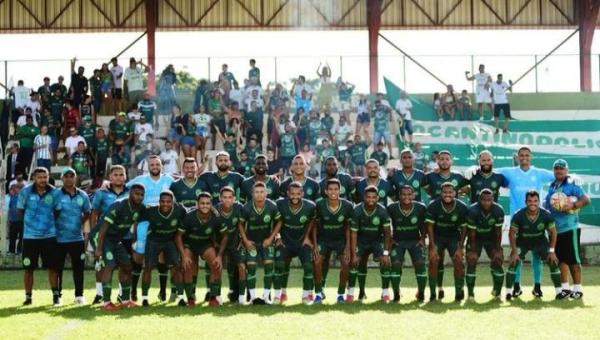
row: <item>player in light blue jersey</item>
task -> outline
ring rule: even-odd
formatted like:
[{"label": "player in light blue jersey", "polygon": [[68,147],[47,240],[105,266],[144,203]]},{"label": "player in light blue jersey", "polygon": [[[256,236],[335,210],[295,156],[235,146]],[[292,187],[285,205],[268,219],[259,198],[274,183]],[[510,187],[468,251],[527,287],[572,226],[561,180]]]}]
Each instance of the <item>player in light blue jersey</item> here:
[{"label": "player in light blue jersey", "polygon": [[[554,175],[552,171],[535,167],[531,164],[533,156],[531,148],[527,146],[523,146],[518,151],[518,156],[519,166],[510,168],[502,168],[498,169],[499,173],[505,176],[510,192],[510,213],[511,217],[519,210],[526,207],[525,198],[527,191],[534,190],[541,193],[544,186],[554,180]],[[543,265],[541,259],[533,252],[532,259],[532,265],[534,277],[534,286],[533,295],[537,297],[542,297],[541,284]],[[521,280],[521,270],[522,266],[520,262],[516,268],[516,275],[513,290],[513,297],[519,297],[522,293],[520,284]]]},{"label": "player in light blue jersey", "polygon": [[[127,188],[134,184],[142,184],[145,188],[145,192],[143,204],[147,207],[158,206],[161,192],[168,190],[175,179],[169,175],[162,175],[162,162],[158,156],[153,155],[148,157],[148,164],[149,174],[135,177],[131,181],[127,183]],[[140,221],[137,225],[137,234],[133,236],[135,240],[133,248],[134,252],[133,259],[134,259],[132,275],[132,292],[137,292],[137,283],[141,274],[143,260],[146,244],[146,240],[149,224],[147,221]],[[160,284],[159,301],[166,301],[166,284],[168,276],[168,267],[163,263],[159,263],[158,269],[159,271]],[[172,291],[172,298],[174,302],[176,298],[176,291]]]}]

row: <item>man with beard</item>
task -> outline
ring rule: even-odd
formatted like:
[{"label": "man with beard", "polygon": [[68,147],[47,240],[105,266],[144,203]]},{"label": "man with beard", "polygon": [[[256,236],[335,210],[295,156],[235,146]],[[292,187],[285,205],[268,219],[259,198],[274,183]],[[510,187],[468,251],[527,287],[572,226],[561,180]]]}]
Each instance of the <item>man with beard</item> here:
[{"label": "man with beard", "polygon": [[[413,188],[413,191],[415,195],[414,200],[420,202],[422,201],[421,194],[422,189],[426,184],[426,177],[423,171],[419,170],[414,167],[415,162],[414,159],[414,155],[411,149],[405,148],[400,153],[400,157],[402,169],[393,169],[388,177],[388,181],[391,185],[395,194],[400,195],[401,194],[400,190],[407,185]],[[397,200],[401,200],[399,196]]]},{"label": "man with beard", "polygon": [[254,171],[254,175],[244,180],[241,185],[241,199],[245,202],[251,200],[253,187],[256,182],[264,182],[267,188],[267,195],[268,199],[275,200],[279,197],[279,183],[277,179],[267,174],[268,170],[267,157],[264,155],[258,155],[255,159],[255,163],[253,167]]},{"label": "man with beard", "polygon": [[196,205],[197,198],[200,193],[207,190],[206,185],[199,177],[197,174],[198,170],[198,165],[195,158],[188,157],[184,159],[182,166],[183,177],[171,184],[169,189],[174,195],[176,201],[188,210],[193,209]]},{"label": "man with beard", "polygon": [[[174,180],[171,176],[162,174],[162,163],[159,157],[155,155],[148,156],[148,164],[149,174],[137,176],[126,184],[130,189],[133,184],[141,184],[146,188],[143,205],[147,207],[157,206],[159,203],[160,194],[164,191],[169,189]],[[142,221],[137,224],[137,235],[135,235],[136,241],[132,251],[134,251],[133,258],[134,260],[132,274],[132,296],[137,297],[137,285],[141,273],[146,244],[146,240],[149,224],[147,221]],[[166,291],[168,275],[168,269],[165,263],[159,263],[158,267],[159,273],[160,290],[158,299],[161,301],[166,301]],[[170,302],[176,301],[176,292],[171,293]]]},{"label": "man with beard", "polygon": [[491,152],[484,150],[479,155],[479,168],[469,180],[471,196],[471,203],[474,204],[479,202],[479,195],[483,189],[487,189],[492,190],[494,202],[498,201],[499,192],[501,187],[506,187],[508,183],[503,175],[499,173],[493,172],[493,156]]},{"label": "man with beard", "polygon": [[326,189],[328,180],[333,179],[337,179],[340,183],[340,188],[339,197],[350,201],[355,193],[355,186],[352,177],[348,174],[339,172],[339,166],[338,162],[336,158],[332,156],[325,159],[325,176],[320,182],[320,191],[323,198],[327,198]]},{"label": "man with beard", "polygon": [[320,188],[318,183],[314,180],[310,178],[306,177],[306,169],[307,165],[305,160],[302,155],[297,155],[293,158],[292,162],[291,169],[290,167],[291,176],[287,178],[281,183],[280,188],[280,197],[287,197],[287,189],[289,185],[293,182],[298,182],[302,185],[305,198],[314,202],[320,197]]},{"label": "man with beard", "polygon": [[221,151],[216,154],[215,158],[217,169],[217,171],[213,172],[205,172],[200,176],[200,180],[206,183],[207,191],[212,195],[213,203],[215,206],[219,201],[220,190],[225,186],[230,186],[235,190],[237,199],[240,199],[240,194],[241,186],[245,178],[240,174],[236,172],[230,171],[231,167],[231,162],[229,153]]}]

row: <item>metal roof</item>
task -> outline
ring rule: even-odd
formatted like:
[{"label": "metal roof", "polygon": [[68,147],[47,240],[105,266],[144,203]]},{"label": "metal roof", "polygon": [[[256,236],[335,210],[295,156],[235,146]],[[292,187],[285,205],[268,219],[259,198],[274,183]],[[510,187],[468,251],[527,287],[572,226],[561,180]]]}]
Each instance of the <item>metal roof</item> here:
[{"label": "metal roof", "polygon": [[[241,29],[272,30],[311,29],[367,29],[367,0],[157,0],[158,30],[237,30]],[[500,28],[568,28],[576,26],[575,0],[384,0],[382,7],[382,29]],[[0,0],[0,33],[39,32],[109,31],[144,30],[146,19],[145,0]]]}]

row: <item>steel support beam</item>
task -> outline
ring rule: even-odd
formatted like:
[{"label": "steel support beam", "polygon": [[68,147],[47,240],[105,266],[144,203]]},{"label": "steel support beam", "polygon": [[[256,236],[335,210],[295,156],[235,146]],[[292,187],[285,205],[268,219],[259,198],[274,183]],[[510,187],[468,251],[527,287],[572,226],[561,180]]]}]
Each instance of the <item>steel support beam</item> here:
[{"label": "steel support beam", "polygon": [[383,0],[367,0],[367,21],[369,45],[369,60],[370,82],[370,90],[372,94],[378,92],[378,83],[379,79],[378,68],[378,41],[381,24],[381,16]]},{"label": "steel support beam", "polygon": [[147,65],[149,66],[148,75],[148,91],[153,97],[156,93],[156,80],[155,49],[155,33],[158,21],[158,0],[145,0],[146,18],[147,54]]},{"label": "steel support beam", "polygon": [[592,92],[591,50],[592,43],[600,6],[600,0],[581,0],[577,2],[576,1],[579,20],[579,48],[580,70],[580,92]]}]

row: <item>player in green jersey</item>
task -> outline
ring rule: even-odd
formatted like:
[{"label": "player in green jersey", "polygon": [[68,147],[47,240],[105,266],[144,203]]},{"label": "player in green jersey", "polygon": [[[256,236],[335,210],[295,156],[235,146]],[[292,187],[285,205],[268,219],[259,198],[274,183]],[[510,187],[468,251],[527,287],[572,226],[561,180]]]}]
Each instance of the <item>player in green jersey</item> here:
[{"label": "player in green jersey", "polygon": [[240,188],[244,178],[242,175],[236,172],[230,171],[231,167],[231,162],[229,154],[225,151],[221,151],[216,154],[215,162],[217,167],[217,171],[204,173],[200,176],[200,180],[206,183],[206,189],[212,196],[213,200],[213,204],[217,204],[219,200],[220,189],[225,186],[231,186],[236,192],[238,200],[240,196]]},{"label": "player in green jersey", "polygon": [[[315,217],[315,204],[310,201],[303,198],[303,192],[302,185],[298,182],[292,182],[288,187],[288,191],[287,198],[280,198],[276,203],[282,220],[281,237],[277,242],[275,253],[275,259],[274,296],[273,304],[281,304],[281,289],[284,285],[287,286],[287,282],[283,282],[285,267],[294,257],[298,257],[303,267],[303,289],[302,300],[304,304],[312,304],[312,299],[308,296],[312,294],[314,286],[314,273],[313,250],[314,246],[310,239],[312,227],[314,229]],[[322,302],[316,298],[315,303]]]},{"label": "player in green jersey", "polygon": [[353,180],[351,176],[345,173],[339,172],[339,165],[337,159],[332,156],[325,159],[325,176],[319,183],[321,195],[323,198],[327,198],[326,190],[326,186],[329,179],[337,179],[340,183],[340,188],[339,197],[344,199],[351,200],[355,193],[355,186]]},{"label": "player in green jersey", "polygon": [[[220,306],[222,303],[219,298],[219,283],[221,279],[223,253],[227,242],[227,228],[222,222],[220,217],[213,207],[210,194],[206,192],[202,192],[198,197],[197,204],[197,208],[189,212],[183,219],[177,232],[175,241],[182,260],[182,266],[185,291],[190,308],[194,306],[196,299],[194,295],[193,284],[193,277],[197,275],[198,265],[198,257],[201,257],[204,261],[208,263],[210,272],[210,292],[209,306]],[[215,246],[218,235],[221,238],[218,247]]]},{"label": "player in green jersey", "polygon": [[[352,303],[353,299],[353,292],[356,281],[358,267],[372,253],[373,258],[379,261],[382,284],[382,301],[389,304],[390,298],[389,290],[390,278],[390,263],[391,235],[390,220],[386,208],[382,205],[377,203],[379,198],[377,187],[370,185],[365,189],[364,196],[364,201],[355,207],[351,229],[351,233],[352,269],[350,273],[349,286],[347,301]],[[362,294],[363,299],[366,299],[366,294]]]},{"label": "player in green jersey", "polygon": [[456,191],[454,185],[450,182],[444,182],[441,186],[441,197],[431,202],[427,209],[426,218],[426,225],[429,241],[429,272],[430,300],[434,302],[437,298],[442,299],[444,295],[443,287],[440,285],[438,294],[436,297],[436,289],[438,286],[438,277],[443,269],[443,254],[447,251],[453,260],[455,288],[455,301],[460,301],[464,299],[464,243],[466,235],[466,218],[468,209],[466,205],[456,198]]},{"label": "player in green jersey", "polygon": [[419,170],[414,167],[415,162],[414,159],[414,155],[411,149],[405,148],[400,153],[400,158],[402,169],[391,169],[388,176],[388,181],[392,186],[394,194],[400,194],[400,191],[403,186],[407,185],[412,187],[415,195],[414,200],[421,202],[422,201],[421,194],[423,188],[426,184],[426,177],[423,171]]},{"label": "player in green jersey", "polygon": [[[550,212],[540,207],[540,200],[538,191],[533,190],[526,193],[526,207],[520,210],[512,217],[509,238],[511,246],[511,251],[510,266],[507,271],[506,278],[506,301],[511,300],[513,296],[509,291],[513,286],[515,278],[515,271],[519,262],[523,260],[529,251],[537,254],[543,261],[547,261],[549,266],[552,281],[555,288],[556,299],[559,299],[562,291],[560,273],[558,265],[558,260],[555,253],[555,247],[557,240],[557,234],[555,222]],[[548,232],[549,238],[546,235]]]},{"label": "player in green jersey", "polygon": [[494,202],[498,201],[499,192],[501,187],[505,187],[509,184],[503,174],[493,172],[493,157],[490,151],[484,150],[479,155],[479,167],[469,180],[471,203],[475,203],[479,202],[479,195],[483,189],[487,189],[492,190]]},{"label": "player in green jersey", "polygon": [[393,247],[390,252],[392,264],[391,280],[394,296],[394,302],[398,302],[401,296],[400,291],[400,284],[405,253],[409,253],[415,272],[418,289],[416,297],[418,301],[423,301],[427,278],[424,250],[426,233],[425,228],[425,223],[426,206],[420,202],[414,200],[415,192],[413,186],[405,185],[400,188],[399,195],[399,201],[390,205],[387,209],[391,219],[393,238]]},{"label": "player in green jersey", "polygon": [[465,191],[465,186],[467,186],[468,182],[462,174],[452,171],[451,169],[453,162],[452,154],[447,149],[439,152],[437,164],[439,169],[440,170],[427,173],[426,176],[426,183],[425,188],[433,201],[441,196],[441,185],[447,182],[451,183],[454,188],[457,195]]},{"label": "player in green jersey", "polygon": [[[252,200],[246,203],[244,206],[238,227],[242,244],[244,248],[245,265],[247,272],[247,286],[252,303],[257,305],[270,303],[270,294],[273,277],[274,263],[273,265],[275,251],[274,248],[275,237],[279,234],[282,224],[281,219],[281,215],[278,210],[276,203],[271,200],[267,199],[266,185],[262,182],[256,182],[254,185]],[[257,298],[256,293],[256,276],[257,266],[260,261],[264,266],[264,299]],[[240,290],[239,303],[245,305],[246,297],[245,293]]]},{"label": "player in green jersey", "polygon": [[[139,184],[133,184],[130,189],[129,199],[115,202],[104,218],[104,222],[100,228],[97,247],[95,251],[95,258],[102,268],[103,299],[104,303],[103,309],[106,311],[115,311],[121,308],[132,308],[137,307],[136,303],[130,300],[131,286],[132,260],[122,241],[124,237],[128,234],[133,224],[138,221],[140,210],[142,209],[145,189],[143,185]],[[119,280],[122,288],[121,299],[121,306],[116,306],[111,302],[112,280],[113,269],[117,266],[119,267]]]},{"label": "player in green jersey", "polygon": [[253,186],[255,182],[262,182],[266,184],[267,190],[267,197],[272,200],[279,198],[279,180],[274,176],[270,176],[267,174],[268,168],[267,157],[264,155],[258,155],[256,158],[255,163],[253,167],[254,171],[254,175],[245,179],[241,185],[241,201],[244,202],[249,201],[252,197]]},{"label": "player in green jersey", "polygon": [[307,165],[305,160],[302,155],[297,155],[293,158],[290,170],[291,176],[287,178],[281,183],[280,188],[280,197],[287,197],[287,189],[289,185],[293,182],[298,182],[302,184],[305,198],[310,200],[316,202],[320,195],[320,188],[318,183],[314,180],[306,176]]},{"label": "player in green jersey", "polygon": [[474,290],[476,278],[476,265],[483,249],[485,249],[487,255],[491,262],[490,264],[493,284],[492,295],[496,298],[500,297],[504,276],[503,267],[502,269],[503,255],[501,246],[502,230],[505,214],[503,208],[498,204],[494,202],[494,194],[492,190],[485,188],[478,192],[479,201],[471,206],[468,211],[467,220],[468,235],[467,254],[467,263],[466,280],[468,291],[468,299],[474,299]]},{"label": "player in green jersey", "polygon": [[341,181],[336,178],[331,178],[326,180],[324,191],[326,195],[326,199],[318,200],[316,206],[316,227],[312,229],[312,236],[313,242],[316,246],[315,257],[315,272],[316,298],[321,299],[326,298],[323,290],[329,267],[329,264],[332,253],[335,252],[337,257],[340,262],[340,272],[337,296],[337,303],[341,304],[346,302],[344,296],[348,279],[351,253],[350,246],[350,226],[353,213],[353,203],[341,197],[341,190],[342,186]]},{"label": "player in green jersey", "polygon": [[173,192],[176,201],[181,205],[187,209],[193,209],[196,205],[197,198],[200,193],[208,190],[205,182],[199,179],[197,174],[198,170],[198,165],[196,159],[191,157],[188,157],[184,159],[182,166],[182,171],[184,176],[170,185],[170,191]]},{"label": "player in green jersey", "polygon": [[[151,283],[151,275],[152,271],[159,263],[159,254],[163,254],[165,265],[171,269],[172,274],[179,296],[179,306],[187,305],[183,299],[183,285],[180,271],[176,270],[179,265],[179,255],[175,243],[175,235],[185,214],[185,208],[175,202],[175,195],[170,191],[163,191],[160,195],[158,206],[145,207],[141,210],[139,221],[149,221],[147,241],[145,246],[144,269],[142,279],[142,306],[149,306],[148,293]],[[136,225],[134,225],[134,230],[133,235],[136,235]]]}]

